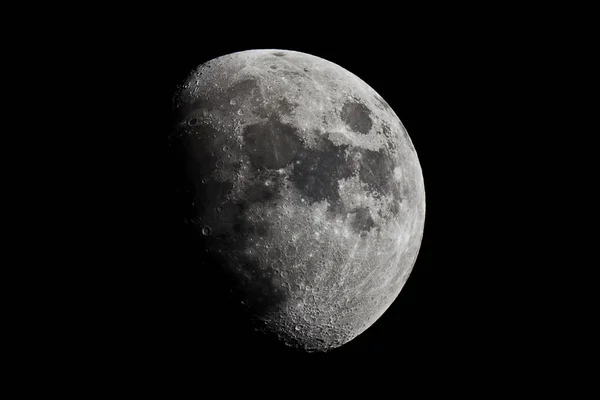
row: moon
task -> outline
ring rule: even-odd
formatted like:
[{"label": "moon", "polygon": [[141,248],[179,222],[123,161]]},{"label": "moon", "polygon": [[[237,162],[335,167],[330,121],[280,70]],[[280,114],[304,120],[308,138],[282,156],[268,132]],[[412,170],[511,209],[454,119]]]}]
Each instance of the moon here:
[{"label": "moon", "polygon": [[309,351],[327,351],[347,343],[370,327],[396,299],[409,276],[417,258],[423,234],[425,217],[425,191],[421,167],[413,143],[397,115],[380,95],[360,78],[336,64],[315,56],[295,51],[265,49],[238,52],[213,59],[195,68],[178,88],[173,99],[176,139],[183,149],[189,205],[186,220],[197,234],[197,252],[206,253],[206,263],[197,268],[220,268],[232,278],[232,290],[258,330],[290,346]]}]

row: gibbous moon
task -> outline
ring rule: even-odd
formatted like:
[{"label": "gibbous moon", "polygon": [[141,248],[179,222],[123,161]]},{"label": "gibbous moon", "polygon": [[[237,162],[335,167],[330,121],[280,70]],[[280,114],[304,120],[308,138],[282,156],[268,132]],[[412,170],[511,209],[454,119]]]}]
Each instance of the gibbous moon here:
[{"label": "gibbous moon", "polygon": [[399,294],[415,263],[422,240],[425,216],[425,193],[421,167],[410,137],[395,112],[371,87],[347,70],[327,60],[300,52],[280,50],[251,50],[226,55],[207,62],[194,70],[179,88],[174,99],[177,135],[184,151],[193,228],[197,233],[197,251],[210,255],[210,263],[197,268],[220,268],[232,277],[232,288],[260,332],[273,336],[288,345],[311,351],[326,351],[348,342],[371,326],[385,311]]}]

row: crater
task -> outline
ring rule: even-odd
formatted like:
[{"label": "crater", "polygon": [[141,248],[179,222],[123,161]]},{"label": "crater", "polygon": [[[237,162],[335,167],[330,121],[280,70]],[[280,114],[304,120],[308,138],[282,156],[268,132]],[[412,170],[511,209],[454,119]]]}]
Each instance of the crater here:
[{"label": "crater", "polygon": [[292,113],[294,109],[298,106],[298,105],[299,104],[290,102],[287,98],[282,98],[278,103],[278,111],[283,115],[288,115]]},{"label": "crater", "polygon": [[192,102],[182,105],[178,110],[179,116],[184,118],[194,111],[201,110],[211,111],[216,109],[230,107],[232,107],[231,100],[235,98],[248,98],[253,99],[257,97],[253,92],[259,88],[257,81],[254,79],[245,79],[234,83],[227,88],[225,92],[210,96],[206,93],[204,93],[198,98]]},{"label": "crater", "polygon": [[371,114],[370,110],[363,104],[355,101],[351,101],[344,103],[341,113],[341,119],[351,130],[363,134],[367,134],[370,130],[373,124],[370,116]]},{"label": "crater", "polygon": [[284,52],[274,52],[271,54],[278,57],[282,57],[286,55]]}]

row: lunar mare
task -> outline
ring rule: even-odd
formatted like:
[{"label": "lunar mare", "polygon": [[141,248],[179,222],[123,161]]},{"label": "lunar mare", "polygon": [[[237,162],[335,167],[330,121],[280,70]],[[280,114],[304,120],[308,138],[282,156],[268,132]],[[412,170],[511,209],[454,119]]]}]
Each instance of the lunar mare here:
[{"label": "lunar mare", "polygon": [[414,147],[404,127],[390,106],[370,87],[355,75],[333,63],[305,53],[281,50],[252,50],[227,55],[207,62],[192,72],[176,93],[174,100],[177,136],[186,153],[188,190],[190,203],[189,216],[198,232],[198,250],[211,255],[206,263],[214,268],[224,268],[233,278],[236,292],[261,331],[275,335],[286,344],[313,351],[325,351],[347,343],[374,323],[398,296],[416,261],[423,233],[425,216],[425,193],[421,167]]}]

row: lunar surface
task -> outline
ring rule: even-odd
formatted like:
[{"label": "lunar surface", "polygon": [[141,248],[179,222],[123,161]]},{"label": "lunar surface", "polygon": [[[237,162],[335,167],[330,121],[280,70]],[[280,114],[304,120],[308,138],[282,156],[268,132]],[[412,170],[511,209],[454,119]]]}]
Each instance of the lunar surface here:
[{"label": "lunar surface", "polygon": [[250,50],[231,54],[211,60],[194,70],[176,92],[173,103],[176,122],[175,135],[184,150],[191,212],[189,222],[197,233],[197,250],[207,255],[205,268],[220,268],[232,278],[233,290],[259,331],[276,337],[285,344],[310,351],[326,351],[348,342],[363,332],[381,316],[399,294],[415,263],[423,234],[425,215],[425,193],[421,167],[411,140],[395,112],[370,86],[342,67],[321,58],[299,52],[279,50]]}]

